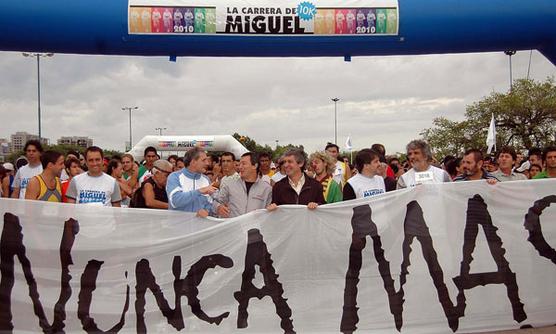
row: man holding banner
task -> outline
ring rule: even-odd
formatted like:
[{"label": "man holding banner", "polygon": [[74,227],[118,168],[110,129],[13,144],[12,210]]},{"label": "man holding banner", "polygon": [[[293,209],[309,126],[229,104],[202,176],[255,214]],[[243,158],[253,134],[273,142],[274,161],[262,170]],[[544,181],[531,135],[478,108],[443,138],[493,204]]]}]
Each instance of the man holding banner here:
[{"label": "man holding banner", "polygon": [[258,175],[258,165],[256,153],[249,152],[242,155],[240,161],[240,170],[239,177],[230,178],[225,182],[221,183],[220,191],[215,195],[216,207],[216,211],[220,217],[226,218],[231,217],[236,217],[251,211],[259,209],[263,209],[271,203],[272,195],[272,187]]},{"label": "man holding banner", "polygon": [[515,172],[513,169],[517,156],[517,154],[512,147],[507,146],[502,148],[498,154],[497,160],[498,160],[499,169],[495,172],[492,175],[502,182],[504,181],[527,180],[527,178],[524,174]]},{"label": "man holding banner", "polygon": [[485,179],[489,184],[493,184],[499,181],[497,178],[483,169],[483,155],[481,151],[476,149],[471,149],[465,152],[462,162],[463,174],[455,178],[454,181],[471,181]]},{"label": "man holding banner", "polygon": [[91,146],[85,152],[85,157],[88,170],[87,172],[76,176],[71,180],[67,191],[66,196],[68,203],[86,204],[91,205],[120,207],[121,197],[120,189],[116,180],[109,175],[103,172],[103,163],[104,153],[99,147]]},{"label": "man holding banner", "polygon": [[370,149],[363,149],[357,153],[355,163],[358,173],[349,179],[343,190],[343,199],[346,200],[356,199],[376,196],[386,192],[384,178],[378,174],[381,164],[378,152]]},{"label": "man holding banner", "polygon": [[295,204],[306,205],[310,209],[316,209],[317,206],[325,203],[322,186],[318,181],[310,177],[303,172],[306,162],[303,151],[299,150],[290,150],[284,154],[284,161],[287,177],[281,180],[274,185],[272,197],[272,203],[266,208],[270,211],[275,210],[278,205],[289,204]]},{"label": "man holding banner", "polygon": [[169,205],[169,209],[190,212],[194,212],[201,217],[207,217],[212,210],[212,198],[209,197],[218,189],[211,185],[207,176],[203,175],[208,166],[208,161],[206,152],[200,148],[196,147],[186,152],[184,159],[185,168],[171,174],[168,178],[166,189],[168,195]]}]

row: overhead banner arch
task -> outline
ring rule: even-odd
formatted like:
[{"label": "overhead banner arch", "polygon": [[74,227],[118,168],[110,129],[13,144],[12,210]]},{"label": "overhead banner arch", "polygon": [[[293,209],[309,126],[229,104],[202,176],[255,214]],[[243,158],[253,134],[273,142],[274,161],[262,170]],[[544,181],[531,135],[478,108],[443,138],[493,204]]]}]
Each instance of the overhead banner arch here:
[{"label": "overhead banner arch", "polygon": [[144,156],[144,149],[150,146],[155,147],[159,153],[176,154],[183,156],[184,153],[195,147],[200,147],[207,151],[225,151],[233,153],[237,159],[243,154],[249,151],[244,146],[231,135],[218,135],[214,136],[144,136],[128,153],[132,154],[137,161],[141,161]]},{"label": "overhead banner arch", "polygon": [[264,0],[239,1],[193,0],[114,0],[110,1],[90,0],[73,1],[55,0],[20,0],[0,2],[0,51],[44,52],[86,54],[159,56],[181,57],[186,56],[296,57],[402,55],[489,52],[538,49],[552,62],[556,64],[556,3],[552,0],[347,0],[285,0],[280,2]]}]

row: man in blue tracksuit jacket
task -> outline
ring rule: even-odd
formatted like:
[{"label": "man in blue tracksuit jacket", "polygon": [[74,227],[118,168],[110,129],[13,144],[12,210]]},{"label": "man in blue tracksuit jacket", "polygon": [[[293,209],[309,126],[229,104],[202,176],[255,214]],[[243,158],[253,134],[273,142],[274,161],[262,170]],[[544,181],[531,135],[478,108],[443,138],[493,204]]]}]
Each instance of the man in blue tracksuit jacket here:
[{"label": "man in blue tracksuit jacket", "polygon": [[218,190],[210,184],[210,180],[203,174],[208,166],[207,155],[201,148],[195,148],[188,151],[184,157],[185,168],[181,170],[174,172],[168,177],[166,188],[170,210],[180,210],[188,212],[195,212],[201,217],[207,217],[213,210],[211,194]]}]

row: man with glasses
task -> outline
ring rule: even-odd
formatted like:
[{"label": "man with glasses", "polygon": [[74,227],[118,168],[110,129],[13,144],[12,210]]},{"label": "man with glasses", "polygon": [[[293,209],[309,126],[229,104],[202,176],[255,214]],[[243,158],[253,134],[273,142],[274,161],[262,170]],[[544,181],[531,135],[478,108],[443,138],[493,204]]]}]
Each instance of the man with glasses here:
[{"label": "man with glasses", "polygon": [[25,199],[26,188],[30,179],[42,173],[43,169],[40,158],[43,151],[41,143],[37,140],[30,140],[25,143],[24,149],[28,164],[18,169],[13,182],[13,191],[11,197],[14,198]]}]

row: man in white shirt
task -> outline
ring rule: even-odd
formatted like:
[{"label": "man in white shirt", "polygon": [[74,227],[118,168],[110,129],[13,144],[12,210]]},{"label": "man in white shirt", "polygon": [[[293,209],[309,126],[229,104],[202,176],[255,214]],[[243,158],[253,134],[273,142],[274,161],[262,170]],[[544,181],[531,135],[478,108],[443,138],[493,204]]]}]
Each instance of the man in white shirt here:
[{"label": "man in white shirt", "polygon": [[85,152],[85,157],[88,171],[72,178],[66,194],[68,203],[85,204],[101,206],[109,206],[120,207],[121,197],[120,189],[118,183],[114,178],[103,172],[103,151],[99,147],[91,146]]},{"label": "man in white shirt", "polygon": [[355,165],[358,172],[355,176],[351,177],[346,184],[343,190],[343,200],[347,200],[371,197],[386,193],[384,178],[380,175],[378,175],[381,164],[379,153],[370,149],[363,149],[357,153],[355,160]]},{"label": "man in white shirt", "polygon": [[407,146],[407,157],[411,164],[412,168],[402,175],[399,179],[397,185],[397,189],[400,189],[410,187],[414,187],[417,185],[427,183],[433,183],[452,182],[451,178],[447,172],[430,164],[432,160],[432,154],[429,144],[422,140],[412,140]]},{"label": "man in white shirt", "polygon": [[28,164],[20,168],[15,175],[13,183],[13,192],[11,196],[13,198],[25,199],[26,188],[30,179],[37,175],[41,174],[43,171],[42,165],[40,159],[43,149],[41,143],[37,140],[30,140],[25,143],[24,149]]}]

